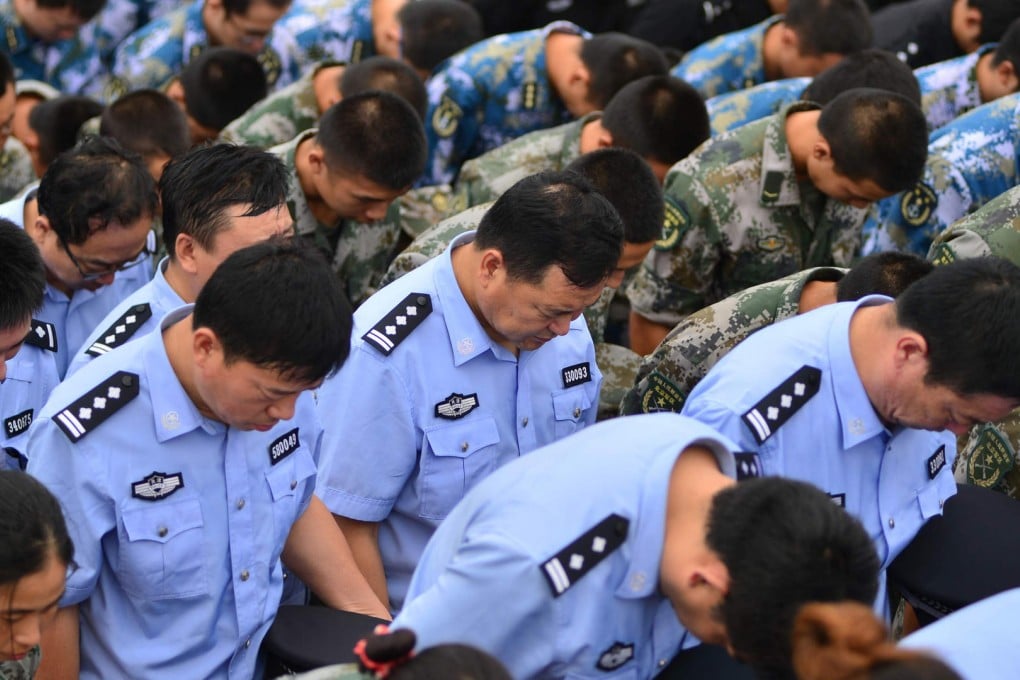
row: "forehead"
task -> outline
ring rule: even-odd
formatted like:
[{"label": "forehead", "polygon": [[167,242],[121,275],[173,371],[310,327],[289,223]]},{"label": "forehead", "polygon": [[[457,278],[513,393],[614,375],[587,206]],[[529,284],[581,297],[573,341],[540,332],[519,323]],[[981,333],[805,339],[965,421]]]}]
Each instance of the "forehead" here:
[{"label": "forehead", "polygon": [[566,276],[560,266],[553,264],[546,268],[541,279],[536,283],[515,279],[508,279],[508,286],[512,288],[514,296],[545,308],[560,309],[574,309],[587,306],[600,295],[604,286],[602,282],[590,288],[581,288],[573,284]]},{"label": "forehead", "polygon": [[287,7],[275,7],[268,2],[256,0],[250,3],[246,11],[242,13],[234,13],[233,18],[246,21],[263,26],[270,26],[278,20],[286,11]]},{"label": "forehead", "polygon": [[13,326],[5,328],[0,328],[0,353],[5,352],[20,344],[28,333],[30,328],[30,320],[26,319],[23,323]]},{"label": "forehead", "polygon": [[268,390],[291,393],[314,389],[321,384],[321,380],[311,381],[299,380],[278,368],[259,365],[244,359],[236,359],[226,365],[226,371],[247,382]]}]

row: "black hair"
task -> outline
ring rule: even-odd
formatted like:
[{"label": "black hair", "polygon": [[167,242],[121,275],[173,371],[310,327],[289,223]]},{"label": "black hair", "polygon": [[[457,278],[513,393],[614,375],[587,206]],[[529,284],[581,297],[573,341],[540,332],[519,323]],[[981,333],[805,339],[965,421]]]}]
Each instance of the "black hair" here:
[{"label": "black hair", "polygon": [[405,4],[396,14],[401,28],[401,56],[417,69],[430,73],[445,59],[483,39],[484,33],[481,17],[473,6],[460,0],[419,0]]},{"label": "black hair", "polygon": [[861,524],[816,487],[800,481],[773,477],[746,480],[716,493],[710,507],[705,544],[718,555],[729,573],[729,589],[718,611],[732,646],[743,659],[761,672],[788,675],[792,664],[791,635],[796,614],[804,603],[850,600],[871,604],[877,595],[880,564],[871,540]]},{"label": "black hair", "polygon": [[622,250],[623,226],[620,217],[606,198],[600,194],[590,182],[573,172],[543,172],[522,179],[500,196],[481,219],[474,242],[476,249],[496,248],[502,253],[508,278],[534,284],[541,282],[551,266],[559,266],[570,283],[580,288],[590,288],[607,278],[617,264]]},{"label": "black hair", "polygon": [[274,238],[236,251],[218,266],[197,297],[193,314],[193,328],[211,328],[222,345],[226,362],[247,361],[261,368],[276,370],[288,379],[306,383],[316,382],[337,371],[349,355],[353,320],[351,307],[342,290],[341,283],[320,252],[300,239]]},{"label": "black hair", "polygon": [[0,584],[6,585],[11,584],[44,568],[51,553],[64,565],[72,566],[74,547],[69,536],[64,516],[57,500],[43,484],[23,471],[0,470],[0,542],[5,547],[0,552]]},{"label": "black hair", "polygon": [[14,88],[16,79],[12,62],[6,52],[0,51],[0,96],[5,95],[9,86]]},{"label": "black hair", "polygon": [[928,140],[926,120],[922,111],[915,103],[898,94],[872,88],[857,88],[842,93],[824,107],[818,120],[818,130],[830,147],[833,162],[837,171],[855,181],[870,179],[890,193],[902,191],[914,185],[921,176],[927,156]]},{"label": "black hair", "polygon": [[268,86],[265,72],[255,56],[229,47],[214,47],[206,50],[184,67],[179,76],[188,115],[204,127],[219,131],[268,94]]},{"label": "black hair", "polygon": [[79,130],[84,122],[101,114],[103,107],[100,103],[88,97],[75,95],[63,95],[53,99],[40,101],[30,112],[28,120],[29,125],[38,136],[39,143],[38,150],[39,161],[45,168],[61,153],[75,146],[78,139]]},{"label": "black hair", "polygon": [[925,338],[928,352],[928,383],[946,386],[961,395],[988,394],[1020,400],[1020,361],[1013,341],[1020,336],[1020,267],[1004,259],[991,256],[957,261],[937,268],[910,286],[896,300],[896,317],[899,325],[919,333]]},{"label": "black hair", "polygon": [[155,182],[138,154],[126,150],[112,138],[92,137],[58,156],[43,175],[38,189],[37,198],[40,215],[47,217],[51,227],[66,244],[82,244],[94,233],[106,228],[113,222],[123,225],[128,225],[144,217],[151,217],[156,214],[158,199]]},{"label": "black hair", "polygon": [[858,261],[836,285],[837,302],[857,300],[867,295],[878,294],[896,298],[912,283],[931,272],[934,265],[928,261],[914,254],[895,251],[887,251],[869,255]]},{"label": "black hair", "polygon": [[170,258],[176,258],[175,245],[179,233],[189,234],[203,249],[210,250],[217,234],[229,227],[228,209],[238,205],[249,205],[243,216],[256,216],[276,208],[285,208],[289,180],[287,168],[277,156],[253,147],[217,144],[194,149],[168,164],[160,181],[162,208],[163,241]]},{"label": "black hair", "polygon": [[277,9],[287,8],[292,4],[292,0],[222,0],[222,5],[227,16],[236,15],[247,15],[251,5],[257,2],[263,2]]},{"label": "black hair", "polygon": [[[427,93],[423,81],[410,65],[397,59],[376,55],[346,66],[339,80],[340,95],[345,98],[373,90],[390,92],[407,101],[423,121],[427,107]],[[419,4],[414,2],[407,5]]]},{"label": "black hair", "polygon": [[[364,656],[376,663],[395,663],[386,676],[390,680],[511,680],[510,674],[496,658],[481,650],[464,644],[443,644],[428,648],[412,656],[412,651],[416,642],[416,635],[410,629],[400,629],[384,634],[372,634],[365,639]],[[368,672],[366,666],[362,662],[361,671]]]},{"label": "black hair", "polygon": [[665,75],[661,76],[645,76],[627,84],[616,93],[606,106],[602,116],[602,125],[612,136],[614,145],[630,149],[647,158],[671,165],[684,158],[710,137],[710,120],[704,101],[694,88],[681,79]]},{"label": "black hair", "polygon": [[994,52],[991,62],[993,67],[997,66],[1005,61],[1009,61],[1013,66],[1014,72],[1020,76],[1020,18],[1013,20],[1002,36]]},{"label": "black hair", "polygon": [[392,189],[402,189],[409,186],[420,177],[425,168],[427,149],[424,127],[421,118],[405,100],[389,92],[371,91],[345,98],[325,111],[319,122],[316,140],[323,151],[326,164],[331,172],[360,175],[377,184]]},{"label": "black hair", "polygon": [[0,260],[4,263],[0,267],[0,330],[7,330],[26,323],[42,305],[46,282],[46,273],[41,255],[36,245],[26,232],[7,219],[0,218]]},{"label": "black hair", "polygon": [[185,152],[190,146],[190,136],[186,117],[180,107],[164,93],[151,89],[141,89],[126,94],[108,106],[102,113],[99,130],[101,135],[115,138],[125,148],[139,154],[144,158],[162,155],[172,158]]},{"label": "black hair", "polygon": [[96,16],[105,4],[105,0],[36,0],[36,5],[41,8],[48,9],[53,9],[70,8],[84,23]]},{"label": "black hair", "polygon": [[847,56],[838,63],[815,76],[803,92],[800,98],[807,101],[812,101],[824,106],[841,93],[854,88],[866,87],[894,92],[905,97],[919,106],[921,102],[920,86],[914,73],[907,64],[888,51],[875,48],[870,48]]},{"label": "black hair", "polygon": [[669,69],[666,60],[660,49],[647,41],[620,33],[610,32],[596,35],[582,43],[580,57],[590,75],[587,102],[599,110],[604,109],[613,96],[627,83],[647,75],[665,75]]},{"label": "black hair", "polygon": [[797,34],[801,55],[841,54],[846,55],[870,47],[872,43],[872,28],[868,6],[861,0],[790,0],[782,22]]},{"label": "black hair", "polygon": [[981,12],[981,26],[979,40],[981,44],[997,42],[1012,22],[1020,16],[1020,0],[967,0],[967,4]]},{"label": "black hair", "polygon": [[620,148],[606,148],[587,153],[574,160],[563,170],[575,172],[589,181],[614,207],[622,220],[624,241],[630,243],[646,243],[660,238],[664,216],[663,190],[660,184],[646,161],[633,151]]}]

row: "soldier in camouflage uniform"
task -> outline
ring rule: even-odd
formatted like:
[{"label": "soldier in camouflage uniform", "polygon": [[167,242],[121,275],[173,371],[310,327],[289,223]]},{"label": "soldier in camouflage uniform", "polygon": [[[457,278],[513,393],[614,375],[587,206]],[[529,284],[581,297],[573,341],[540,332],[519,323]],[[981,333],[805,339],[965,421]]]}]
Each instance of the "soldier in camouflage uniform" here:
[{"label": "soldier in camouflage uniform", "polygon": [[154,20],[176,9],[181,3],[177,0],[107,0],[95,21],[97,46],[102,59],[107,62],[111,62],[117,46],[132,33]]},{"label": "soldier in camouflage uniform", "polygon": [[[991,256],[1002,257],[1020,265],[1020,187],[1015,187],[995,198],[973,213],[957,221],[936,239],[928,256],[937,266],[961,259]],[[958,455],[955,473],[957,481],[971,483],[1001,491],[1014,498],[1020,498],[1020,410],[1016,410],[1003,420],[977,425],[958,439]]]},{"label": "soldier in camouflage uniform", "polygon": [[226,4],[244,4],[247,0],[197,0],[159,18],[132,34],[117,48],[113,64],[114,81],[111,85],[109,97],[114,98],[130,90],[145,88],[162,89],[192,60],[209,47],[216,46],[232,47],[255,55],[264,69],[271,90],[286,86],[299,78],[304,67],[303,55],[294,36],[274,24],[287,9],[288,0],[248,0],[243,11],[228,12]]},{"label": "soldier in camouflage uniform", "polygon": [[[593,38],[573,24],[558,21],[544,28],[489,38],[457,54],[440,65],[428,83],[429,103],[425,126],[429,141],[429,162],[420,186],[451,184],[463,163],[528,132],[551,127],[603,108],[619,87],[641,76],[666,73],[666,60],[654,46],[619,34],[607,34]],[[594,61],[590,71],[584,59]]]},{"label": "soldier in camouflage uniform", "polygon": [[392,202],[407,191],[424,166],[426,144],[420,118],[404,100],[390,93],[368,92],[347,98],[326,111],[320,121],[320,127],[303,133],[288,143],[271,148],[270,152],[281,158],[292,174],[287,203],[298,234],[312,241],[330,257],[351,301],[357,305],[373,292],[388,263],[397,251],[400,236],[399,211]]},{"label": "soldier in camouflage uniform", "polygon": [[813,266],[848,266],[856,253],[867,204],[913,184],[922,170],[926,144],[923,115],[916,105],[900,95],[878,90],[855,89],[838,96],[823,109],[808,101],[792,105],[783,112],[711,139],[673,167],[665,181],[666,217],[662,236],[626,290],[631,306],[631,346],[640,353],[649,353],[683,317],[740,290]]},{"label": "soldier in camouflage uniform", "polygon": [[305,53],[304,58],[307,63],[325,60],[354,63],[378,54],[395,58],[400,56],[398,27],[396,15],[399,10],[408,0],[302,0],[280,23],[295,36]]},{"label": "soldier in camouflage uniform", "polygon": [[1020,152],[1020,132],[1016,118],[1020,110],[1020,94],[1012,94],[980,106],[933,133],[922,178],[912,189],[879,202],[873,208],[863,229],[863,254],[896,249],[924,255],[936,236],[954,222],[1016,185],[1018,156]]},{"label": "soldier in camouflage uniform", "polygon": [[670,73],[690,83],[707,99],[729,92],[745,89],[773,80],[815,75],[838,62],[845,56],[870,46],[871,33],[867,7],[858,0],[833,0],[823,3],[818,0],[790,0],[786,15],[776,15],[748,28],[720,36],[688,52]]},{"label": "soldier in camouflage uniform", "polygon": [[[67,0],[66,5],[41,8],[49,12],[36,11],[26,17],[20,15],[12,0],[0,0],[0,25],[4,33],[2,49],[11,58],[17,80],[38,80],[49,84],[64,94],[79,94],[96,97],[101,96],[109,82],[109,72],[96,47],[96,25],[88,21],[103,7],[100,0]],[[66,22],[72,19],[75,25],[69,27]]]}]

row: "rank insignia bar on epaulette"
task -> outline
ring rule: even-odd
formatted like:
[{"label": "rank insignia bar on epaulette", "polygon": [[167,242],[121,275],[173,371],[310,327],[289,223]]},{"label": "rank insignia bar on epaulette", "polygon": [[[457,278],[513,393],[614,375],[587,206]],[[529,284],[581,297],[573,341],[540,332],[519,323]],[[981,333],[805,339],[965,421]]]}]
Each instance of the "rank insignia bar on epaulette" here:
[{"label": "rank insignia bar on epaulette", "polygon": [[759,445],[765,441],[812,397],[819,391],[821,378],[821,370],[815,367],[804,365],[742,416],[742,420],[748,425]]},{"label": "rank insignia bar on epaulette", "polygon": [[55,415],[53,420],[72,442],[76,442],[95,429],[139,394],[139,378],[136,374],[120,371],[101,383],[70,405]]},{"label": "rank insignia bar on epaulette", "polygon": [[554,556],[541,565],[541,569],[551,588],[554,597],[558,597],[624,543],[629,525],[629,519],[612,513]]},{"label": "rank insignia bar on epaulette", "polygon": [[431,299],[427,294],[419,293],[411,293],[367,333],[361,337],[387,356],[414,330],[415,330],[433,310]]},{"label": "rank insignia bar on epaulette", "polygon": [[85,353],[92,356],[99,356],[123,344],[132,337],[137,330],[152,316],[151,306],[147,303],[143,303],[134,306],[129,309],[99,336],[88,349]]},{"label": "rank insignia bar on epaulette", "polygon": [[29,332],[24,339],[25,344],[49,351],[54,352],[58,351],[58,344],[55,326],[50,323],[32,319]]}]

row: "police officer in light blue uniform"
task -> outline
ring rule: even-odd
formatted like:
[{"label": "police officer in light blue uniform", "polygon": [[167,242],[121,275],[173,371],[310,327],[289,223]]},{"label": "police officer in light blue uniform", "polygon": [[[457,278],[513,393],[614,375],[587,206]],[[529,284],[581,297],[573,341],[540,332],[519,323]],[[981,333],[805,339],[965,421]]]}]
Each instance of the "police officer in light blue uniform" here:
[{"label": "police officer in light blue uniform", "polygon": [[[595,363],[594,345],[581,312],[600,295],[619,255],[623,226],[607,201],[573,173],[544,173],[521,180],[497,201],[475,230],[456,237],[444,253],[379,291],[356,311],[352,355],[341,372],[327,381],[318,392],[318,408],[326,430],[318,493],[349,535],[360,565],[358,530],[373,534],[368,555],[383,566],[392,608],[400,609],[413,568],[436,526],[471,487],[501,465],[595,422],[602,375]],[[532,247],[538,229],[549,234],[536,268],[545,274],[537,284],[514,280],[531,267],[521,255]],[[581,261],[588,262],[581,285],[566,284],[564,271],[574,271]],[[587,253],[574,252],[565,244],[584,242]]]},{"label": "police officer in light blue uniform", "polygon": [[1014,680],[1020,676],[1020,656],[1017,652],[1017,633],[1015,625],[1017,612],[1020,608],[1020,589],[1012,589],[973,604],[931,624],[906,637],[899,643],[901,647],[932,653],[943,660],[966,680]]},{"label": "police officer in light blue uniform", "polygon": [[862,254],[895,249],[925,256],[935,238],[951,224],[1017,184],[1017,166],[1020,161],[1020,130],[1016,123],[1020,105],[1020,94],[1011,94],[978,107],[931,133],[928,156],[922,178],[911,190],[874,203],[862,230]]},{"label": "police officer in light blue uniform", "polygon": [[797,101],[812,79],[808,77],[783,79],[762,83],[749,88],[717,95],[707,100],[706,105],[709,114],[712,135],[716,135],[756,120],[776,114],[786,105]]},{"label": "police officer in light blue uniform", "polygon": [[280,21],[281,27],[294,36],[302,51],[305,63],[309,64],[325,60],[332,60],[347,63],[356,63],[377,54],[372,19],[372,0],[299,0]]},{"label": "police officer in light blue uniform", "polygon": [[763,51],[765,33],[772,27],[783,20],[782,15],[775,15],[759,23],[742,30],[720,36],[691,50],[670,70],[670,75],[683,79],[697,89],[706,99],[728,92],[745,89],[767,81]]}]

